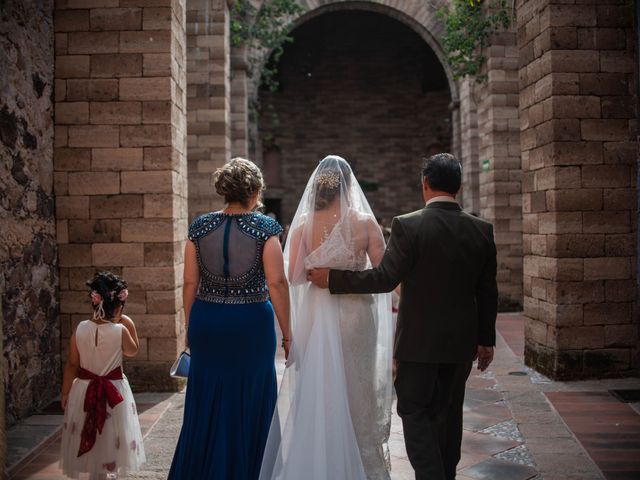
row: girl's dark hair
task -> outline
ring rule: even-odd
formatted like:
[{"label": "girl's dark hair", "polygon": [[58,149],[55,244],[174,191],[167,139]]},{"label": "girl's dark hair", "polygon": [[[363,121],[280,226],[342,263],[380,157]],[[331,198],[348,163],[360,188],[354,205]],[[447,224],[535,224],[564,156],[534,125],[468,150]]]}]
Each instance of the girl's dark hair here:
[{"label": "girl's dark hair", "polygon": [[265,187],[262,173],[258,167],[251,161],[241,158],[235,158],[222,167],[217,169],[213,176],[214,184],[217,193],[225,198],[225,202],[239,202],[246,206],[251,198],[256,192],[261,192]]},{"label": "girl's dark hair", "polygon": [[341,185],[346,189],[350,186],[351,180],[351,169],[348,163],[340,157],[331,156],[326,167],[317,171],[314,185],[315,191],[315,202],[314,207],[316,211],[326,209],[340,193]]},{"label": "girl's dark hair", "polygon": [[[113,273],[106,271],[101,271],[96,274],[92,280],[86,282],[86,285],[93,291],[97,292],[100,296],[102,300],[102,308],[104,311],[104,320],[112,319],[117,309],[125,304],[126,300],[124,301],[119,299],[119,294],[128,287],[127,282]],[[97,311],[99,307],[98,303],[93,305],[94,310]],[[91,291],[89,295],[91,296]]]}]

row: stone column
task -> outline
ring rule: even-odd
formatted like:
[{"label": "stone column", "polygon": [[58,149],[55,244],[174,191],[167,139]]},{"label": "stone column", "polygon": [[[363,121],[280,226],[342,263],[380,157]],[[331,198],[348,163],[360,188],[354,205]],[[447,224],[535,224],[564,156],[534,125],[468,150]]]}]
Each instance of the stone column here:
[{"label": "stone column", "polygon": [[231,146],[230,120],[231,116],[230,97],[229,8],[226,0],[189,0],[187,8],[187,57],[188,89],[187,93],[188,115],[189,219],[201,213],[219,209],[222,205],[222,199],[214,193],[211,180],[212,173],[229,159]]},{"label": "stone column", "polygon": [[477,118],[479,142],[478,148],[480,165],[480,215],[494,224],[495,239],[498,249],[498,279],[501,307],[507,309],[519,308],[522,304],[522,223],[521,166],[518,109],[518,56],[515,27],[508,31],[492,36],[491,46],[486,49],[486,66],[487,82],[477,87],[478,97]]},{"label": "stone column", "polygon": [[185,1],[158,0],[151,3],[144,0],[96,0],[89,3],[63,0],[56,2],[55,185],[60,271],[61,319],[65,346],[78,321],[86,319],[90,311],[85,283],[97,270],[105,269],[121,275],[129,282],[130,296],[125,309],[135,321],[141,341],[139,355],[125,366],[127,373],[135,389],[163,390],[177,387],[166,373],[183,346],[183,313],[181,295],[183,264],[182,252],[186,235],[185,66]]},{"label": "stone column", "polygon": [[4,379],[3,401],[6,400],[6,420],[7,426],[45,406],[58,394],[60,382],[60,326],[57,315],[58,301],[57,296],[58,278],[53,189],[53,111],[52,96],[54,83],[53,0],[32,1],[6,0],[0,7],[0,175],[0,301],[4,318],[2,372]]},{"label": "stone column", "polygon": [[477,107],[475,97],[475,93],[477,86],[474,80],[467,78],[460,81],[460,128],[461,144],[460,148],[461,154],[460,158],[463,168],[463,192],[462,190],[463,208],[468,212],[477,214],[480,212],[479,181],[480,166],[478,156],[478,138]]},{"label": "stone column", "polygon": [[241,156],[239,157],[249,157],[249,135],[248,131],[249,115],[249,98],[248,65],[245,56],[245,47],[237,47],[231,49],[231,71],[230,94],[231,122],[230,134],[231,136],[231,157]]},{"label": "stone column", "polygon": [[634,42],[632,2],[605,0],[576,5],[546,0],[519,0],[518,5],[518,42],[520,53],[520,84],[521,140],[523,161],[524,263],[524,285],[526,325],[525,363],[555,378],[564,379],[629,374],[637,364],[636,268],[635,167],[636,162],[634,76]]}]

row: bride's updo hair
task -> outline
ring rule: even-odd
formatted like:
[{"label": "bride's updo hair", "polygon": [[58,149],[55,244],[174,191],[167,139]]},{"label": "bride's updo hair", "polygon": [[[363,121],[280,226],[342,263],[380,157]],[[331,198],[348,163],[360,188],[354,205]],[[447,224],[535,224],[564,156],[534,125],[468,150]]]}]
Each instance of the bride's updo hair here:
[{"label": "bride's updo hair", "polygon": [[246,159],[237,157],[216,170],[213,177],[214,185],[216,192],[220,195],[224,197],[227,203],[234,202],[239,202],[246,206],[253,195],[262,192],[265,186],[262,173],[258,167],[252,162]]},{"label": "bride's updo hair", "polygon": [[345,189],[350,186],[351,178],[351,169],[348,163],[342,157],[331,155],[321,161],[321,167],[316,174],[314,180],[315,197],[315,202],[314,206],[315,210],[322,210],[328,207],[340,193],[340,189],[342,184]]}]

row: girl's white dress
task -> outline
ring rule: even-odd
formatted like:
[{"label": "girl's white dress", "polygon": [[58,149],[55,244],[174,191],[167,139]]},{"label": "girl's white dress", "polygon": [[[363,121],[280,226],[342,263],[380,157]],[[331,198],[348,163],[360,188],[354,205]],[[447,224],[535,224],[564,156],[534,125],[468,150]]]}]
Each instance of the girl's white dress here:
[{"label": "girl's white dress", "polygon": [[[129,472],[137,471],[145,461],[143,442],[135,402],[127,378],[123,375],[123,379],[111,381],[124,399],[113,408],[108,405],[106,419],[102,432],[97,434],[96,441],[91,450],[78,457],[81,435],[85,419],[84,404],[85,396],[90,380],[75,379],[71,388],[65,414],[62,435],[62,451],[60,465],[65,475],[77,479],[80,473],[87,472],[93,477],[109,474],[125,475]],[[98,376],[104,376],[116,368],[122,366],[122,334],[125,327],[121,324],[110,323],[98,324],[86,319],[78,325],[76,332],[76,342],[80,356],[80,366]]]}]

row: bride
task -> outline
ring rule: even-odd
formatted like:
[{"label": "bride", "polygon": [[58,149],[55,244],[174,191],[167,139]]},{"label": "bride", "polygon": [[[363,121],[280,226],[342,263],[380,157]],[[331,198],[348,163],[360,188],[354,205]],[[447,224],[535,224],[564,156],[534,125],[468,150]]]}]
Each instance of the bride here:
[{"label": "bride", "polygon": [[331,155],[322,160],[310,178],[292,223],[290,238],[285,248],[285,259],[288,263],[288,277],[291,285],[293,342],[266,448],[260,476],[260,480],[389,480],[390,465],[387,444],[390,428],[391,406],[391,314],[391,303],[389,294],[330,295],[328,290],[319,289],[306,281],[306,271],[317,267],[362,270],[378,265],[384,253],[384,238],[369,205],[348,164],[343,158]]}]

